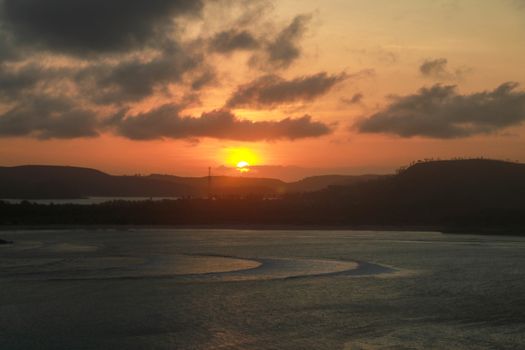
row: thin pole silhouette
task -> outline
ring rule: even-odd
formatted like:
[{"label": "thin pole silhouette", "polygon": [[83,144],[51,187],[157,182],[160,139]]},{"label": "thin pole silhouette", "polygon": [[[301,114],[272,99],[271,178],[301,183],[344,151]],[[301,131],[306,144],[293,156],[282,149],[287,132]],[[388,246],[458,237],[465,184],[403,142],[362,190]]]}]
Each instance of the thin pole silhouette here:
[{"label": "thin pole silhouette", "polygon": [[208,199],[211,199],[212,197],[211,190],[212,176],[211,167],[208,167]]}]

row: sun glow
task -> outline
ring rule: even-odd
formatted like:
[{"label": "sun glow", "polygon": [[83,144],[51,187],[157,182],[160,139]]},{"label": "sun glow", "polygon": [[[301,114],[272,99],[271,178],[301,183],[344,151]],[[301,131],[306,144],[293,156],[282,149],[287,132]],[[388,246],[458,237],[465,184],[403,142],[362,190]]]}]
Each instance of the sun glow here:
[{"label": "sun glow", "polygon": [[261,163],[261,159],[258,153],[254,152],[254,150],[249,148],[243,147],[230,147],[223,149],[223,157],[225,164],[228,168],[233,169],[240,173],[247,173],[251,171],[251,167],[257,165]]},{"label": "sun glow", "polygon": [[238,171],[242,173],[245,173],[250,171],[249,166],[251,165],[248,162],[244,161],[239,161],[236,166]]},{"label": "sun glow", "polygon": [[226,151],[226,162],[228,166],[239,168],[243,168],[248,166],[252,166],[260,163],[259,156],[255,152],[250,149],[246,148],[227,148]]}]

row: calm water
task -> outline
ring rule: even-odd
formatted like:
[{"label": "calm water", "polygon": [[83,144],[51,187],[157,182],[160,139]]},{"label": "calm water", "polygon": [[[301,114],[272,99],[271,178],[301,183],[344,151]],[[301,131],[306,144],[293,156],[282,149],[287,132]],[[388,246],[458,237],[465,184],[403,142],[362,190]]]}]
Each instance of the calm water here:
[{"label": "calm water", "polygon": [[407,349],[521,349],[525,347],[525,238],[448,235],[434,233],[331,231],[150,230],[119,231],[101,230],[0,232],[0,238],[14,240],[17,244],[0,247],[0,349]]}]

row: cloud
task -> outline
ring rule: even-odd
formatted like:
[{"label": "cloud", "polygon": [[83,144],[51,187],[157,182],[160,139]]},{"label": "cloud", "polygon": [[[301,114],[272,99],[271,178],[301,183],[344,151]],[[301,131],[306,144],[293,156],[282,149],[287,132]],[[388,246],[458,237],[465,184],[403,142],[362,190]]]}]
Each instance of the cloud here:
[{"label": "cloud", "polygon": [[2,30],[0,21],[0,62],[8,61],[19,58],[20,54],[13,44],[11,39],[6,32]]},{"label": "cloud", "polygon": [[64,138],[93,137],[98,135],[98,121],[95,113],[77,106],[66,98],[41,96],[32,96],[32,98],[24,100],[0,116],[0,136],[4,137],[25,136],[37,137],[42,139],[55,138]]},{"label": "cloud", "polygon": [[[78,103],[92,102],[105,105],[134,103],[157,94],[166,94],[169,84],[185,84],[184,89],[197,90],[213,82],[215,73],[198,48],[178,42],[174,28],[175,21],[183,16],[197,19],[205,1],[161,0],[146,1],[140,0],[74,0],[51,0],[47,1],[31,0],[0,0],[0,97],[5,100],[18,98],[24,93],[30,96],[36,90],[48,89],[59,79],[69,82],[69,92],[79,92]],[[54,67],[56,61],[65,61],[75,68],[66,69]],[[45,61],[32,58],[44,56]],[[63,53],[74,56],[64,57]],[[191,81],[183,81],[183,77]]]},{"label": "cloud", "polygon": [[408,137],[418,136],[445,139],[465,137],[481,134],[488,134],[496,132],[505,128],[518,125],[525,121],[525,92],[516,90],[518,83],[507,82],[493,90],[464,95],[458,94],[455,86],[434,85],[430,88],[422,88],[415,94],[406,96],[394,97],[391,104],[382,110],[361,121],[356,124],[357,129],[364,133],[385,133]]},{"label": "cloud", "polygon": [[14,68],[4,63],[0,63],[0,101],[15,102],[23,97],[26,92],[29,92],[39,85],[43,84],[47,84],[66,77],[71,73],[71,69],[61,68],[46,68],[33,63],[22,65]]},{"label": "cloud", "polygon": [[295,17],[291,24],[282,30],[274,41],[270,43],[267,49],[268,53],[269,63],[278,68],[287,68],[295,60],[300,57],[301,51],[298,42],[303,36],[312,17],[311,15],[300,15]]},{"label": "cloud", "polygon": [[210,41],[209,45],[211,51],[215,52],[224,53],[228,53],[239,50],[253,50],[259,48],[260,44],[258,40],[249,32],[245,30],[239,31],[233,29],[223,31],[216,34]]},{"label": "cloud", "polygon": [[[302,54],[300,42],[307,30],[313,16],[305,14],[296,16],[287,26],[272,34],[272,31],[265,31],[258,28],[258,33],[245,29],[240,29],[249,23],[240,23],[232,28],[216,33],[209,41],[209,51],[217,53],[228,54],[238,51],[253,51],[254,53],[250,60],[251,66],[265,70],[285,69],[290,67]],[[253,18],[253,14],[249,11],[251,20],[256,22],[261,25],[257,19]],[[262,3],[268,6],[267,2]]]},{"label": "cloud", "polygon": [[317,74],[308,76],[303,76],[290,80],[286,80],[276,75],[265,75],[247,84],[239,86],[237,90],[233,93],[225,105],[230,108],[240,107],[261,108],[272,108],[279,105],[300,102],[309,101],[327,93],[332,87],[348,78],[347,74],[343,73],[335,75],[328,75],[325,71]]},{"label": "cloud", "polygon": [[436,59],[426,60],[423,63],[420,67],[420,71],[423,75],[428,76],[439,76],[446,75],[447,73],[446,67],[448,62],[448,60],[444,58],[440,58]]},{"label": "cloud", "polygon": [[[287,118],[280,121],[253,121],[240,119],[227,109],[203,113],[200,117],[184,115],[184,109],[189,107],[184,100],[191,100],[192,106],[200,102],[218,81],[218,75],[227,76],[228,72],[217,70],[223,59],[210,52],[227,55],[242,50],[262,61],[247,60],[246,64],[258,70],[287,68],[301,56],[300,41],[307,29],[311,17],[303,14],[280,26],[269,16],[272,4],[265,0],[110,0],[0,0],[0,137],[72,138],[81,137],[94,137],[102,133],[114,133],[135,139],[178,138],[184,139],[206,137],[241,140],[287,140],[321,136],[330,132],[330,126],[313,120],[307,115],[300,118]],[[322,95],[344,77],[324,73],[288,81],[276,76],[271,77],[274,86],[266,86],[285,93],[284,97],[274,96],[263,86],[252,97],[260,100],[253,103],[277,104],[299,102]],[[127,116],[128,111],[141,109],[144,101],[161,105],[149,112]],[[162,106],[168,99],[172,104]],[[219,101],[217,106],[225,105]]]},{"label": "cloud", "polygon": [[37,45],[61,52],[80,54],[95,52],[110,52],[127,50],[148,45],[157,44],[156,40],[165,36],[173,24],[172,19],[177,16],[188,15],[195,16],[199,14],[203,6],[202,1],[168,0],[108,0],[3,0],[0,4],[3,22],[19,43],[31,46]]},{"label": "cloud", "polygon": [[67,97],[32,96],[21,101],[16,105],[0,115],[0,137],[35,137],[41,139],[48,139],[52,138],[69,139],[84,137],[95,137],[104,132],[110,132],[134,140],[174,139],[197,140],[201,138],[211,138],[244,141],[265,141],[292,140],[329,135],[332,131],[331,126],[314,120],[308,115],[297,118],[286,118],[279,121],[254,121],[238,118],[230,110],[215,110],[203,113],[200,117],[187,116],[182,113],[187,104],[167,104],[147,112],[127,116],[127,110],[122,110],[111,117],[104,118],[94,111],[80,107]]},{"label": "cloud", "polygon": [[213,68],[207,68],[209,69],[205,69],[200,73],[196,76],[194,78],[191,82],[191,86],[192,90],[199,90],[205,87],[206,86],[212,85],[217,83],[217,75]]},{"label": "cloud", "polygon": [[449,70],[447,66],[449,61],[445,58],[438,58],[436,59],[427,59],[420,65],[419,70],[422,75],[428,78],[440,79],[447,80],[458,80],[462,79],[469,69],[465,68],[458,68],[452,71]]},{"label": "cloud", "polygon": [[[138,58],[124,59],[115,64],[95,64],[78,72],[75,78],[77,83],[84,88],[85,96],[91,96],[94,101],[101,104],[106,104],[130,101],[138,101],[155,93],[156,89],[164,89],[170,84],[181,83],[185,75],[204,65],[202,56],[192,55],[188,51],[175,47],[168,51],[163,52],[156,57],[148,60]],[[201,87],[211,80],[196,82],[196,87]]]},{"label": "cloud", "polygon": [[361,93],[356,93],[350,98],[344,98],[346,97],[341,98],[341,101],[346,104],[349,105],[353,105],[361,103],[364,97],[365,96]]},{"label": "cloud", "polygon": [[148,140],[168,138],[177,139],[204,138],[203,137],[244,141],[255,141],[292,140],[304,138],[325,136],[331,132],[331,128],[326,124],[314,121],[308,115],[298,118],[288,118],[277,121],[252,121],[238,118],[229,110],[216,110],[204,113],[199,117],[185,116],[181,115],[181,107],[174,104],[168,104],[147,112],[131,116],[126,116],[124,111],[115,116],[108,124],[119,135],[136,140]]},{"label": "cloud", "polygon": [[0,95],[3,99],[16,98],[24,90],[34,87],[40,80],[42,71],[37,67],[33,65],[25,66],[15,70],[10,69],[3,63],[0,67]]},{"label": "cloud", "polygon": [[261,53],[254,55],[251,60],[251,65],[268,70],[281,69],[286,69],[301,56],[302,52],[300,45],[300,41],[308,29],[308,26],[311,21],[312,17],[311,15],[300,15],[295,17],[291,23],[285,27],[272,39],[265,43],[264,48]]}]

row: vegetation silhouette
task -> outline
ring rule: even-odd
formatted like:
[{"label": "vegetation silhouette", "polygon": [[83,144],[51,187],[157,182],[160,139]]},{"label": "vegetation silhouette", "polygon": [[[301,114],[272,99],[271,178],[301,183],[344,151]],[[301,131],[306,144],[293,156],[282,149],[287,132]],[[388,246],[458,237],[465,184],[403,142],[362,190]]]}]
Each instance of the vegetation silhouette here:
[{"label": "vegetation silhouette", "polygon": [[211,199],[186,197],[177,200],[147,201],[132,202],[119,200],[96,205],[52,204],[48,205],[36,204],[25,201],[19,204],[0,203],[0,225],[220,225],[301,226],[324,227],[351,227],[430,228],[448,231],[463,231],[521,233],[525,227],[525,164],[481,159],[419,162],[394,175],[375,177],[349,184],[333,185],[322,190],[310,192],[287,192],[271,197],[263,193],[216,195]]}]

